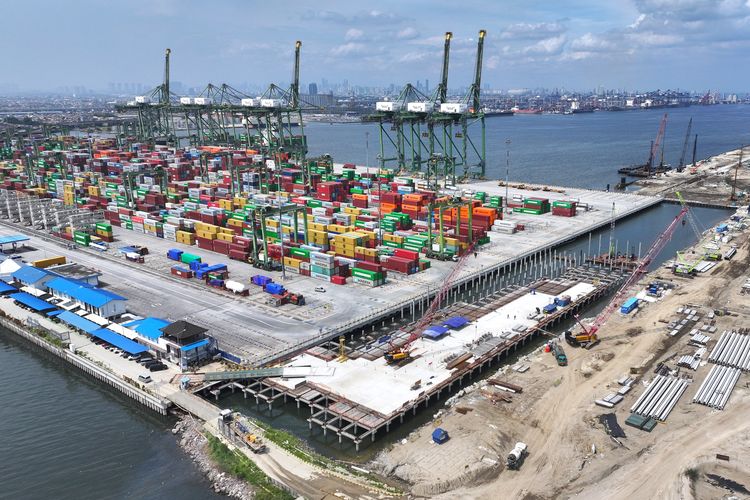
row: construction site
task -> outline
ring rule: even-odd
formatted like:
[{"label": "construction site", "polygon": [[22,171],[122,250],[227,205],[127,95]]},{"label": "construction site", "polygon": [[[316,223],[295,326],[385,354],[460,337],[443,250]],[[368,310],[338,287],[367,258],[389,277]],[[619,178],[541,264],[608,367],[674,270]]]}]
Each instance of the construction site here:
[{"label": "construction site", "polygon": [[[287,406],[302,410],[309,433],[361,449],[381,440],[376,457],[353,468],[338,493],[361,498],[367,489],[352,470],[405,486],[404,492],[418,497],[492,498],[501,487],[508,498],[578,498],[715,497],[728,486],[750,486],[745,423],[750,397],[744,372],[750,369],[748,198],[750,179],[741,149],[700,162],[686,162],[689,128],[679,169],[655,166],[666,114],[646,164],[623,173],[639,179],[637,192],[612,192],[486,180],[485,129],[480,93],[485,30],[479,31],[471,85],[461,99],[447,97],[451,32],[444,34],[441,80],[432,96],[407,84],[395,99],[378,101],[368,120],[378,124],[380,148],[377,166],[335,162],[331,157],[308,158],[299,91],[301,41],[295,44],[292,82],[288,89],[271,84],[261,96],[248,96],[227,85],[209,85],[197,96],[179,96],[170,91],[170,49],[166,51],[162,85],[117,107],[125,120],[115,137],[6,138],[0,161],[0,248],[5,255],[3,314],[52,333],[66,349],[62,357],[95,359],[113,385],[163,414],[173,405],[195,414],[244,452],[271,477],[308,497],[319,493],[309,480],[326,476],[276,447],[250,418],[219,408],[223,397],[238,392],[261,413]],[[667,201],[679,206],[666,227],[647,227],[656,240],[645,248],[615,239],[615,225]],[[733,207],[725,223],[703,227],[690,206]],[[679,227],[688,227],[696,244],[671,258],[661,255]],[[391,429],[438,407],[431,420],[393,443]],[[153,355],[165,372],[146,378],[137,363]],[[589,236],[589,251],[564,252],[559,247]],[[609,241],[592,242],[591,233],[609,229]]]}]

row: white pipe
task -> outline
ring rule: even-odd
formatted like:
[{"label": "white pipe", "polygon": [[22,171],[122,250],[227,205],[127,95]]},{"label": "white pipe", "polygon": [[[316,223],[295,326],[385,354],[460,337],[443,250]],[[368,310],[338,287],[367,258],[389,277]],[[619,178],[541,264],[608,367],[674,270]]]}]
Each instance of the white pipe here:
[{"label": "white pipe", "polygon": [[635,412],[643,415],[647,415],[646,410],[648,406],[650,406],[651,402],[654,398],[661,390],[662,385],[666,382],[666,378],[660,375],[656,381],[652,383],[649,387],[647,391],[647,395],[643,401],[635,411]]},{"label": "white pipe", "polygon": [[707,404],[711,398],[720,380],[723,367],[719,365],[715,365],[716,372],[713,377],[703,397],[703,404]]},{"label": "white pipe", "polygon": [[725,395],[720,404],[720,409],[723,410],[728,401],[731,394],[738,380],[742,370],[736,369],[734,375],[732,379],[732,383]]},{"label": "white pipe", "polygon": [[726,377],[726,367],[722,366],[721,368],[719,377],[714,389],[708,396],[707,402],[706,404],[711,407],[714,407],[715,402],[719,399],[719,396],[722,392]]},{"label": "white pipe", "polygon": [[728,339],[727,331],[725,330],[721,335],[719,340],[709,356],[709,360],[715,362],[716,358],[717,358],[719,353]]},{"label": "white pipe", "polygon": [[744,351],[744,347],[747,341],[747,337],[738,334],[738,342],[734,352],[733,352],[728,361],[729,366],[735,366],[736,363],[741,356]]},{"label": "white pipe", "polygon": [[701,385],[693,399],[693,402],[703,404],[705,396],[712,381],[716,374],[717,368],[715,364],[711,369]]},{"label": "white pipe", "polygon": [[683,381],[675,397],[671,403],[664,411],[661,416],[661,421],[665,421],[668,416],[687,388],[688,384],[687,381]]},{"label": "white pipe", "polygon": [[731,366],[732,361],[736,354],[738,352],[743,340],[739,335],[733,333],[733,338],[734,336],[735,341],[732,347],[732,350],[728,352],[724,357],[724,361],[726,365]]},{"label": "white pipe", "polygon": [[747,371],[750,367],[750,345],[749,347],[745,352],[742,357],[742,358],[739,363],[740,366],[739,366],[742,370]]},{"label": "white pipe", "polygon": [[731,368],[725,366],[724,375],[721,384],[712,399],[711,404],[712,407],[716,408],[718,407],[718,403],[722,400],[724,395],[727,391],[727,389],[731,382],[733,377],[733,372]]},{"label": "white pipe", "polygon": [[645,415],[651,416],[655,407],[659,404],[663,397],[665,393],[669,390],[676,379],[669,377],[665,377],[666,383],[661,386],[658,391],[645,407],[642,412]]},{"label": "white pipe", "polygon": [[730,334],[730,339],[726,347],[719,358],[718,361],[720,364],[725,365],[727,361],[727,357],[728,357],[730,353],[734,352],[735,346],[739,339],[733,334]]},{"label": "white pipe", "polygon": [[740,335],[743,341],[734,358],[732,363],[734,367],[739,367],[740,361],[750,347],[750,336],[744,335]]},{"label": "white pipe", "polygon": [[658,419],[661,414],[669,403],[671,402],[672,398],[677,391],[680,386],[680,379],[675,379],[676,384],[673,382],[658,403],[654,408],[652,412],[652,416]]},{"label": "white pipe", "polygon": [[661,377],[661,375],[658,375],[654,378],[646,389],[636,400],[630,408],[630,412],[636,412],[641,403],[646,397],[651,389],[654,385]]}]

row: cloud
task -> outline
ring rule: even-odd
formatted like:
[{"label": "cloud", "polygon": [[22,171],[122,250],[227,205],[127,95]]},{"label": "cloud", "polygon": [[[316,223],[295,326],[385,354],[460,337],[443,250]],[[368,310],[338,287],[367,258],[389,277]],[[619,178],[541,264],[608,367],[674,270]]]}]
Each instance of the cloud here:
[{"label": "cloud", "polygon": [[337,57],[364,54],[366,51],[366,45],[361,43],[349,42],[344,44],[335,46],[331,49],[330,54]]},{"label": "cloud", "polygon": [[618,49],[616,44],[611,41],[606,37],[601,35],[596,35],[591,33],[587,33],[573,40],[570,44],[569,48],[575,52],[606,52]]},{"label": "cloud", "polygon": [[505,28],[501,33],[499,38],[505,40],[539,40],[557,36],[567,31],[567,28],[562,24],[558,22],[552,23],[521,23],[513,24]]},{"label": "cloud", "polygon": [[526,47],[521,51],[525,54],[534,55],[556,55],[561,53],[566,41],[565,35],[559,35],[561,36],[552,37],[541,40],[529,46]]},{"label": "cloud", "polygon": [[406,27],[406,28],[399,30],[396,35],[396,38],[403,40],[409,40],[417,38],[419,36],[419,32],[415,28],[411,27]]},{"label": "cloud", "polygon": [[364,31],[355,28],[351,28],[349,29],[348,29],[345,35],[345,40],[349,41],[362,39],[364,35]]},{"label": "cloud", "polygon": [[496,69],[499,65],[501,61],[501,58],[497,55],[493,55],[489,57],[488,57],[484,64],[488,69]]}]

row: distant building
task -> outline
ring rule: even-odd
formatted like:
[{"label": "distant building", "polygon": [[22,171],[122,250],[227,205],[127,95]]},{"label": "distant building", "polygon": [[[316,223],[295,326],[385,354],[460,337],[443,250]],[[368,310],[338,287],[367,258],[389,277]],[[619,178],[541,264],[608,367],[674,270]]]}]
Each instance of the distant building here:
[{"label": "distant building", "polygon": [[318,90],[317,83],[313,83],[315,82],[308,84],[308,94],[312,96],[316,95],[318,94]]},{"label": "distant building", "polygon": [[207,329],[183,320],[179,320],[160,329],[162,336],[159,343],[164,343],[165,349],[164,357],[173,363],[178,364],[183,371],[194,365],[211,359],[217,348],[215,339],[206,335]]},{"label": "distant building", "polygon": [[335,103],[334,97],[332,92],[324,94],[317,94],[313,95],[309,94],[304,94],[300,95],[301,107],[305,109],[324,108],[332,107]]}]

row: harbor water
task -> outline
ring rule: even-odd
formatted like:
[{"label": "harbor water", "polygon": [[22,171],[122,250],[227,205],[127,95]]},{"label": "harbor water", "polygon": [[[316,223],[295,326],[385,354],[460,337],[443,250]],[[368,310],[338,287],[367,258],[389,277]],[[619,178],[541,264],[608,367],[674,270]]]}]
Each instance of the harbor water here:
[{"label": "harbor water", "polygon": [[[218,498],[189,459],[181,452],[169,430],[174,422],[158,416],[6,332],[0,332],[0,428],[3,438],[0,466],[3,476],[0,498],[26,499],[59,498],[93,499],[124,498],[180,498],[184,500]],[[487,178],[505,178],[506,139],[511,139],[510,180],[601,189],[618,181],[617,167],[644,162],[663,113],[669,112],[664,161],[675,165],[679,160],[689,117],[693,117],[693,131],[698,134],[698,158],[702,158],[736,148],[749,139],[747,125],[750,121],[750,106],[724,105],[718,106],[571,115],[535,115],[487,118]],[[336,161],[376,164],[378,149],[378,126],[371,124],[337,124],[311,123],[305,126],[311,155],[330,153]],[[627,244],[635,254],[640,242],[643,253],[679,210],[677,205],[664,204],[618,223],[614,232],[621,252]],[[276,411],[265,419],[300,436],[309,436],[304,413]],[[593,253],[608,246],[609,228],[564,246],[567,251]],[[675,251],[695,241],[689,225],[679,227],[659,260],[672,259]],[[694,209],[698,219],[706,229],[727,216],[726,210]],[[315,448],[346,458],[351,450],[340,449],[337,441],[310,439]],[[429,420],[438,407],[432,406],[412,419],[412,426]],[[221,404],[254,407],[237,395],[222,400]],[[385,441],[391,442],[410,430],[405,425],[393,430]],[[369,149],[364,134],[369,131]],[[692,141],[687,154],[692,154]]]}]

